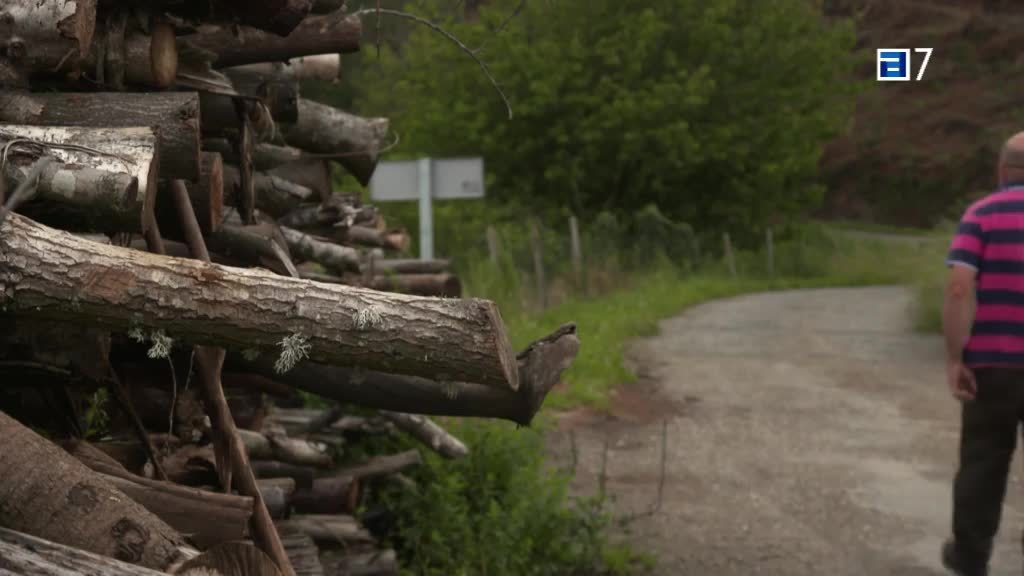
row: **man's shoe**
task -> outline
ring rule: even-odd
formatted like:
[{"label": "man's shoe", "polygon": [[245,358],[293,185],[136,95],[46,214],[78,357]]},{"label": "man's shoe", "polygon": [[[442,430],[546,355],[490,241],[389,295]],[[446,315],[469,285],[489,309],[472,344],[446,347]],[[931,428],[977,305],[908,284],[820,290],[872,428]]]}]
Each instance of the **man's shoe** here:
[{"label": "man's shoe", "polygon": [[943,566],[957,576],[987,576],[987,568],[974,568],[970,567],[956,547],[954,540],[948,540],[943,544],[941,556]]}]

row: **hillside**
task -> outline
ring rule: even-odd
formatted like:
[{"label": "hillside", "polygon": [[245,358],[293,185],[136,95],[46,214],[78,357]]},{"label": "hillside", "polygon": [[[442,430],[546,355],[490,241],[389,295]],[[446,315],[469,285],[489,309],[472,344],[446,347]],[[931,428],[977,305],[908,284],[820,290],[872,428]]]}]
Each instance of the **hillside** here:
[{"label": "hillside", "polygon": [[[858,77],[869,81],[847,134],[828,146],[822,165],[830,189],[823,211],[826,217],[860,218],[895,224],[926,225],[957,214],[968,199],[989,190],[994,184],[994,161],[1000,142],[1012,132],[1024,129],[1024,108],[1017,106],[1024,72],[1024,3],[1000,0],[826,0],[826,9],[831,16],[854,16],[858,23],[858,46],[866,55]],[[876,48],[910,48],[931,46],[935,49],[924,79],[919,82],[875,83],[874,58]]]}]

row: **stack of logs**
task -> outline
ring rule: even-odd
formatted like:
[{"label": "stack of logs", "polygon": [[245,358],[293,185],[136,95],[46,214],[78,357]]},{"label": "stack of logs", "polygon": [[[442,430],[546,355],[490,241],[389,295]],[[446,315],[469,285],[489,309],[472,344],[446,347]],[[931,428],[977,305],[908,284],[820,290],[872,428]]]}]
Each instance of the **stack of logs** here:
[{"label": "stack of logs", "polygon": [[[387,119],[360,117],[298,96],[300,80],[338,80],[341,54],[359,50],[364,12],[347,13],[343,2],[319,0],[8,0],[0,4],[0,450],[0,574],[398,574],[397,559],[380,541],[387,511],[364,510],[368,492],[386,484],[419,491],[411,470],[422,462],[419,450],[362,458],[349,448],[374,435],[403,433],[447,458],[464,457],[468,449],[427,416],[495,417],[527,426],[579,348],[571,323],[514,354],[497,308],[487,300],[465,299],[446,262],[379,258],[406,249],[409,235],[389,228],[374,208],[332,189],[332,170],[342,169],[365,186],[390,141]],[[310,394],[327,403],[320,411],[302,408]]]}]

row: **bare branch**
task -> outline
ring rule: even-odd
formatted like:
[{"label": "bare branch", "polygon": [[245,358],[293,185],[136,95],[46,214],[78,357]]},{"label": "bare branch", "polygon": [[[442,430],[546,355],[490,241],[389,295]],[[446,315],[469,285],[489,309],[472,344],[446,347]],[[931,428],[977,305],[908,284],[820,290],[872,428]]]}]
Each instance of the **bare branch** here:
[{"label": "bare branch", "polygon": [[396,10],[379,8],[367,8],[352,13],[358,16],[369,14],[383,14],[408,19],[426,26],[444,36],[472,58],[478,65],[502,99],[507,109],[509,119],[513,119],[513,111],[510,101],[485,63],[480,59],[478,55],[455,36],[434,22],[411,13]]}]

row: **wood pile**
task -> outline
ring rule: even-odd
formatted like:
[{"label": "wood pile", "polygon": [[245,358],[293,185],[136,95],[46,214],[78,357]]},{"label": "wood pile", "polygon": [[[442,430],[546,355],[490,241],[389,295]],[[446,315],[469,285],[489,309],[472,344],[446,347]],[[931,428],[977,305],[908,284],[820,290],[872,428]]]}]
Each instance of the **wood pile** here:
[{"label": "wood pile", "polygon": [[[397,558],[374,534],[375,517],[362,511],[368,493],[387,484],[420,490],[408,473],[423,462],[418,450],[359,459],[352,447],[378,435],[407,435],[446,458],[464,458],[469,449],[428,416],[494,417],[528,425],[580,345],[571,323],[515,354],[494,303],[465,298],[448,262],[401,259],[410,238],[355,195],[334,192],[333,171],[344,170],[365,186],[390,140],[387,118],[365,118],[300,97],[300,80],[338,81],[341,54],[360,50],[361,14],[345,12],[344,3],[321,0],[7,0],[0,9],[0,373],[0,574],[248,574],[288,575],[398,574]],[[327,400],[324,410],[302,408],[306,392]]]}]

